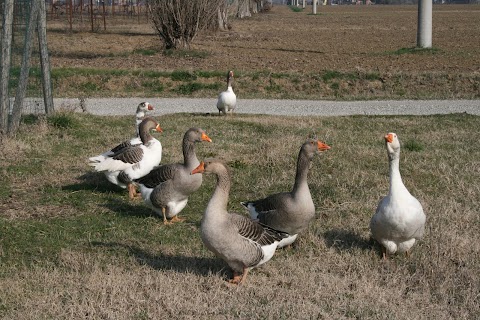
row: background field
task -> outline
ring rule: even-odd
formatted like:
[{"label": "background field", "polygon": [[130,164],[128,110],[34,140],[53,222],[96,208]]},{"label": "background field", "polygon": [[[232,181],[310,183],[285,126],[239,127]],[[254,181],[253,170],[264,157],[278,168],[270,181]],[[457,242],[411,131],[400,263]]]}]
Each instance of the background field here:
[{"label": "background field", "polygon": [[311,15],[311,7],[297,13],[285,6],[274,6],[271,12],[243,20],[232,20],[232,30],[226,33],[204,34],[197,38],[189,51],[165,52],[148,19],[111,20],[105,32],[102,28],[96,33],[85,32],[89,27],[88,21],[77,25],[71,33],[66,15],[50,19],[48,37],[56,96],[76,98],[82,96],[120,96],[124,97],[169,96],[213,97],[224,87],[226,72],[232,68],[236,75],[234,88],[240,98],[372,99],[478,98],[480,90],[480,28],[478,21],[480,5],[440,5],[433,8],[433,49],[425,51],[412,50],[416,46],[417,6],[320,6],[318,16]]}]

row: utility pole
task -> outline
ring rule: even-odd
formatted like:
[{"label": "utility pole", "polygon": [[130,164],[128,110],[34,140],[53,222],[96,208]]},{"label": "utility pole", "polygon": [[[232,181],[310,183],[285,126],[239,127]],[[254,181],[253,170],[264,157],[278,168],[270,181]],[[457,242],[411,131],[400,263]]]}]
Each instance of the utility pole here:
[{"label": "utility pole", "polygon": [[422,48],[432,48],[432,0],[419,0],[418,5],[418,18],[417,41],[417,47]]}]

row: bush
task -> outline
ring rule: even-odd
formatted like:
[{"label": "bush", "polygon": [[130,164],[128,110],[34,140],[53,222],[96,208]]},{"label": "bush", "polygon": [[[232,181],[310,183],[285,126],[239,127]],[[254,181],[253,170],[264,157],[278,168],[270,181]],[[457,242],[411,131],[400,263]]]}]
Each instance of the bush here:
[{"label": "bush", "polygon": [[151,0],[149,6],[152,16],[154,26],[158,34],[164,43],[166,49],[188,49],[190,44],[200,30],[217,25],[218,11],[224,0]]}]

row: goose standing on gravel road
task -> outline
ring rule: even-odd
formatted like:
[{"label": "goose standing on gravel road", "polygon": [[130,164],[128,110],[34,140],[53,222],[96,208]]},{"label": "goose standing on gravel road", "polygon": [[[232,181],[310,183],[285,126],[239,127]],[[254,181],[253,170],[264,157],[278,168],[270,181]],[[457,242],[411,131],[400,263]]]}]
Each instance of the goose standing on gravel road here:
[{"label": "goose standing on gravel road", "polygon": [[145,117],[148,111],[154,110],[154,107],[150,103],[146,102],[142,102],[137,106],[136,115],[136,136],[129,140],[125,141],[121,143],[115,147],[101,154],[94,157],[89,158],[89,162],[99,162],[105,160],[105,158],[110,157],[114,154],[117,153],[123,149],[128,147],[142,144],[139,133],[139,126]]},{"label": "goose standing on gravel road", "polygon": [[330,146],[316,139],[307,139],[307,141],[302,145],[298,156],[295,182],[292,191],[279,193],[271,195],[263,199],[259,200],[240,202],[250,213],[251,218],[271,227],[287,233],[291,236],[282,240],[278,247],[280,248],[292,244],[296,239],[299,233],[304,230],[315,216],[315,207],[312,199],[307,180],[310,163],[316,153],[330,149]]},{"label": "goose standing on gravel road", "polygon": [[218,97],[217,104],[217,109],[219,110],[219,114],[224,113],[222,114],[227,114],[229,111],[231,115],[236,106],[236,96],[234,92],[232,87],[233,75],[233,71],[229,71],[227,75],[227,90],[220,93]]},{"label": "goose standing on gravel road", "polygon": [[[147,175],[134,181],[140,186],[142,197],[147,205],[152,208],[155,212],[163,217],[164,224],[169,224],[175,222],[183,221],[183,219],[179,219],[177,215],[187,204],[189,195],[199,189],[202,183],[202,175],[197,175],[193,176],[189,173],[200,164],[195,152],[195,143],[204,141],[211,142],[211,140],[202,128],[190,128],[184,135],[182,143],[182,147],[184,163],[169,164],[160,166],[154,169]],[[166,218],[171,219],[169,222]]]},{"label": "goose standing on gravel road", "polygon": [[288,235],[284,233],[263,225],[244,216],[233,213],[228,213],[227,208],[230,188],[231,184],[229,172],[226,166],[222,161],[215,159],[208,159],[201,162],[199,166],[192,171],[192,176],[201,173],[210,173],[216,175],[217,180],[215,190],[207,206],[202,218],[201,225],[201,238],[206,247],[226,262],[233,270],[233,278],[229,282],[235,284],[242,284],[245,280],[249,269],[256,267],[270,260],[273,256],[280,240]]},{"label": "goose standing on gravel road", "polygon": [[128,187],[129,197],[131,199],[135,198],[136,194],[135,186],[132,180],[140,178],[147,174],[156,166],[160,163],[162,155],[162,144],[150,134],[150,131],[155,130],[158,132],[163,132],[160,126],[152,117],[147,117],[139,124],[139,134],[142,144],[124,147],[119,151],[110,156],[103,159],[90,159],[89,165],[95,168],[96,172],[104,172],[108,180],[112,183],[124,188]]},{"label": "goose standing on gravel road", "polygon": [[381,244],[382,250],[382,256],[384,260],[389,255],[398,252],[405,252],[408,257],[410,248],[414,245],[415,241],[423,236],[426,219],[422,206],[418,200],[410,194],[402,181],[399,168],[400,154],[400,143],[395,133],[388,133],[385,137],[385,141],[389,162],[389,169],[390,183],[388,195],[379,202],[376,212],[372,218],[370,223],[370,227],[373,237]]}]

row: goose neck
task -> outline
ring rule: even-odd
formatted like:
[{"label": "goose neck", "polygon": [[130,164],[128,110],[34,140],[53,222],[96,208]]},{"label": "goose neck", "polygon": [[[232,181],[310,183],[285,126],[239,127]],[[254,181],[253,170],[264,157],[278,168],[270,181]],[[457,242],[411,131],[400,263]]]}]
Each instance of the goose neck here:
[{"label": "goose neck", "polygon": [[144,145],[148,143],[149,141],[153,139],[153,137],[150,133],[150,131],[148,128],[148,126],[144,126],[139,128],[139,135],[141,140]]},{"label": "goose neck", "polygon": [[227,212],[227,207],[230,189],[230,180],[228,171],[224,168],[216,173],[216,186],[213,194],[208,204],[206,211],[206,216],[218,215],[222,212]]},{"label": "goose neck", "polygon": [[140,135],[139,128],[140,123],[142,122],[144,118],[144,114],[142,113],[141,117],[138,112],[137,114],[136,119],[136,133],[137,137]]},{"label": "goose neck", "polygon": [[403,183],[399,168],[399,153],[394,153],[393,155],[389,155],[389,169],[390,183],[390,187],[389,194],[392,195],[398,194],[398,192],[400,192],[406,189]]},{"label": "goose neck", "polygon": [[306,188],[308,189],[308,184],[307,182],[309,167],[311,160],[304,152],[300,151],[297,162],[295,181],[292,193],[294,193],[298,192],[303,189]]},{"label": "goose neck", "polygon": [[195,143],[186,139],[184,139],[182,148],[183,152],[185,166],[189,167],[188,168],[192,167],[192,168],[197,166],[199,164],[199,160],[197,158],[195,150]]}]

